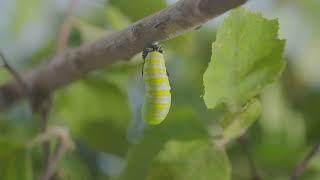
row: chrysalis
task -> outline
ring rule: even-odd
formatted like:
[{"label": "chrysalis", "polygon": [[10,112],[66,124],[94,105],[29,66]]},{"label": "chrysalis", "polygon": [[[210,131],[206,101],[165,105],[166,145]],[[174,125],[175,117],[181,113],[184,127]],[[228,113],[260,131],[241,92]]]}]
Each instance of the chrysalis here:
[{"label": "chrysalis", "polygon": [[160,124],[166,117],[170,109],[171,103],[171,99],[170,86],[166,68],[165,63],[164,57],[162,53],[162,49],[158,43],[154,43],[149,47],[145,48],[143,51],[144,66],[143,67],[143,77],[145,85],[145,95],[144,102],[142,110],[142,116],[144,120],[148,123],[152,125]]}]

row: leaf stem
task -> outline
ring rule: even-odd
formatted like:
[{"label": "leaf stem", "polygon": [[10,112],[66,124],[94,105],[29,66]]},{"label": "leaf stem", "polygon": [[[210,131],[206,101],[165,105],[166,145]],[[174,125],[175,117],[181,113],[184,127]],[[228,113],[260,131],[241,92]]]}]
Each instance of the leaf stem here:
[{"label": "leaf stem", "polygon": [[307,166],[310,162],[315,156],[317,154],[320,152],[320,143],[319,143],[317,144],[316,144],[313,148],[305,157],[296,167],[293,172],[292,176],[291,176],[290,180],[299,180],[305,170]]},{"label": "leaf stem", "polygon": [[244,136],[241,136],[238,140],[238,142],[241,146],[243,152],[247,158],[247,159],[249,166],[251,174],[251,179],[254,180],[261,180],[261,177],[259,173],[258,174],[258,169],[251,154],[249,150],[248,145],[249,142],[248,137]]},{"label": "leaf stem", "polygon": [[64,143],[60,140],[57,145],[54,154],[53,159],[49,160],[49,163],[45,171],[44,172],[43,177],[42,175],[41,180],[50,180],[53,176],[55,173],[58,165],[58,161],[59,162],[61,158],[62,160],[63,155],[65,152],[66,148],[66,144]]}]

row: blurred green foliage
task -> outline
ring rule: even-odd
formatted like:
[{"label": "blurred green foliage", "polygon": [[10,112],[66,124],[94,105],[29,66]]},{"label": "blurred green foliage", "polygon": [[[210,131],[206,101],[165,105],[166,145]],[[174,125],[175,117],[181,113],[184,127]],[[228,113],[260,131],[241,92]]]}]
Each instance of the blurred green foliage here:
[{"label": "blurred green foliage", "polygon": [[38,14],[41,9],[41,4],[42,4],[40,0],[33,0],[27,1],[21,0],[17,0],[15,10],[16,13],[15,13],[11,27],[11,29],[13,33],[17,33],[22,30],[22,28],[23,26],[28,24],[28,23],[32,22],[33,19],[37,17]]},{"label": "blurred green foliage", "polygon": [[[219,29],[211,22],[195,30],[163,43],[163,47],[172,91],[172,107],[166,120],[158,126],[148,126],[142,121],[140,112],[143,99],[143,86],[141,74],[142,62],[140,53],[128,62],[123,62],[95,71],[83,79],[55,93],[54,106],[51,113],[49,126],[56,125],[68,127],[76,146],[75,150],[67,152],[59,163],[56,180],[106,180],[143,180],[209,180],[213,179],[226,180],[230,179],[243,180],[251,179],[251,174],[246,155],[235,139],[245,133],[249,140],[248,148],[263,179],[288,179],[295,166],[319,139],[319,122],[320,90],[318,65],[320,33],[311,34],[312,40],[302,42],[300,33],[280,38],[294,37],[298,40],[288,39],[287,44],[294,42],[302,54],[289,54],[290,50],[284,53],[285,57],[281,58],[284,42],[278,38],[278,28],[286,28],[278,11],[288,8],[309,22],[309,28],[317,27],[320,9],[319,3],[315,1],[290,1],[284,0],[263,2],[254,0],[250,8],[261,11],[263,16],[252,13],[248,10],[238,9],[234,11],[219,23]],[[6,10],[0,6],[0,11],[8,14],[1,14],[0,21],[9,23],[0,23],[0,44],[11,63],[20,71],[33,68],[55,53],[57,37],[63,17],[67,1],[5,1],[13,8]],[[31,115],[28,105],[24,104],[13,107],[10,111],[0,113],[0,180],[37,179],[43,170],[41,145],[30,149],[26,146],[39,132],[39,118]],[[165,0],[139,0],[134,2],[129,0],[89,1],[80,1],[73,21],[68,47],[76,47],[125,28],[132,23],[169,6]],[[303,176],[304,180],[317,180],[320,176],[320,158],[316,157],[307,168]],[[2,68],[0,74],[0,82],[2,83],[13,78]],[[262,6],[269,3],[280,8],[267,12]],[[280,21],[263,19],[264,14],[273,14]],[[37,36],[43,31],[40,27],[48,27],[45,38]],[[283,78],[278,78],[285,65],[285,59],[288,64]],[[28,45],[19,50],[20,41],[28,41]],[[298,25],[293,16],[291,20]]]},{"label": "blurred green foliage", "polygon": [[129,18],[133,21],[136,21],[143,18],[144,17],[157,12],[158,11],[166,7],[166,3],[165,0],[156,0],[152,1],[146,0],[137,0],[133,3],[135,3],[135,5],[131,5],[132,2],[127,0],[110,0],[109,3],[114,6],[116,7]]}]

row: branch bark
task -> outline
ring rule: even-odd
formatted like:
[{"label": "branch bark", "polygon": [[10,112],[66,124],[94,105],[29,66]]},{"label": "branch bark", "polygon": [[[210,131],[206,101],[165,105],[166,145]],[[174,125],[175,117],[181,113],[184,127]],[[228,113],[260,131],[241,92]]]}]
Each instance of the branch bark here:
[{"label": "branch bark", "polygon": [[[181,34],[191,30],[206,22],[212,18],[221,14],[246,2],[248,0],[180,0],[175,4],[151,16],[149,16],[131,25],[127,28],[119,32],[114,33],[89,44],[85,44],[75,49],[71,49],[60,55],[55,56],[46,61],[46,63],[28,73],[23,75],[24,82],[27,82],[29,88],[33,96],[37,98],[44,96],[52,92],[69,84],[74,81],[82,78],[88,73],[104,66],[110,65],[116,61],[122,60],[126,60],[138,53],[147,45],[156,41],[163,41],[171,39]],[[0,112],[11,106],[18,101],[25,97],[23,90],[19,86],[17,82],[9,82],[0,87]]]}]

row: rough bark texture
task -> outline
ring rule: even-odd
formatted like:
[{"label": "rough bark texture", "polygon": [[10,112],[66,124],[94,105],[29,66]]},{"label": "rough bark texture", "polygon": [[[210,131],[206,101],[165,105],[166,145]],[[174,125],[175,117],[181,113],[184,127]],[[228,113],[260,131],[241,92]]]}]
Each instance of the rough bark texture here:
[{"label": "rough bark texture", "polygon": [[[109,65],[119,60],[126,60],[138,53],[147,45],[155,41],[164,41],[172,38],[192,29],[197,27],[210,19],[219,15],[246,2],[248,0],[180,0],[175,4],[151,16],[149,16],[131,25],[127,28],[119,32],[114,33],[89,44],[85,44],[77,48],[68,50],[64,54],[52,57],[47,60],[48,63],[43,64],[30,72],[23,75],[23,78],[27,84],[31,93],[31,98],[38,98],[54,91],[69,84],[74,81],[83,78],[87,73],[104,66]],[[16,82],[9,82],[0,87],[0,111],[4,110],[22,98],[26,95]]]}]

